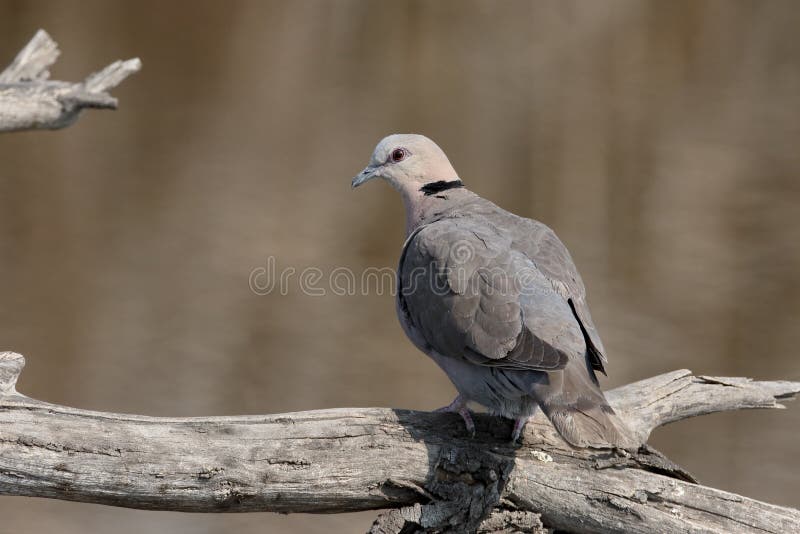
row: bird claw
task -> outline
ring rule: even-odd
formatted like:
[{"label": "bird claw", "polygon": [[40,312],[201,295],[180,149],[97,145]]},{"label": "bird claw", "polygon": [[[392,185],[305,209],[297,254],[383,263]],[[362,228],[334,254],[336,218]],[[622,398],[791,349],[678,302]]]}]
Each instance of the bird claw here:
[{"label": "bird claw", "polygon": [[525,425],[529,419],[529,417],[522,417],[515,419],[514,426],[512,434],[511,443],[516,444],[520,437],[523,429],[524,429]]},{"label": "bird claw", "polygon": [[434,410],[438,413],[458,413],[462,418],[465,424],[468,433],[474,438],[476,433],[476,429],[469,410],[467,407],[467,400],[460,395],[454,399],[454,401],[447,406]]}]

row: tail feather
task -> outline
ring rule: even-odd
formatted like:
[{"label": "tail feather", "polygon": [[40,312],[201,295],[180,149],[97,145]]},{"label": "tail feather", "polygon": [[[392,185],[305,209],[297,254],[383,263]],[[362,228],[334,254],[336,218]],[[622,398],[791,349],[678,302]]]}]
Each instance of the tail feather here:
[{"label": "tail feather", "polygon": [[548,373],[550,381],[534,386],[534,393],[540,406],[561,436],[572,445],[578,447],[607,448],[611,447],[634,448],[638,446],[630,432],[608,403],[599,387],[593,369],[582,366],[580,362],[571,362],[561,371]]}]

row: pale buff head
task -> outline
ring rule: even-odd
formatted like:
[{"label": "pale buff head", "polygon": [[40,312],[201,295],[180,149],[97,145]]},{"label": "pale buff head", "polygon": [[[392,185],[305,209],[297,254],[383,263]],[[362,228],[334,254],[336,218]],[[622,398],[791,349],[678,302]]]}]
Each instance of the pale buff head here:
[{"label": "pale buff head", "polygon": [[452,182],[460,180],[444,152],[430,139],[422,135],[414,134],[395,134],[386,137],[380,141],[374,150],[368,165],[352,182],[352,186],[356,187],[374,178],[382,178],[399,191],[407,192],[420,189],[429,184],[440,182]]}]

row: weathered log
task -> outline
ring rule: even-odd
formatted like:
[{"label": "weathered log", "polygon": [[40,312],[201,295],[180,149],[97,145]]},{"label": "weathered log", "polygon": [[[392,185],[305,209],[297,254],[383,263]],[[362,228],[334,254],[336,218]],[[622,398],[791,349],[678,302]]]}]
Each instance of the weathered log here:
[{"label": "weathered log", "polygon": [[50,81],[48,68],[54,63],[60,54],[57,44],[44,30],[39,30],[8,67],[0,75],[0,132],[33,129],[56,129],[68,126],[76,120],[82,110],[87,108],[106,109],[116,109],[118,101],[106,92],[121,83],[124,79],[141,68],[141,63],[138,58],[115,62],[86,78],[83,82],[73,83]]},{"label": "weathered log", "polygon": [[[800,512],[693,483],[689,475],[654,451],[576,450],[565,444],[542,416],[527,425],[522,444],[509,444],[510,422],[485,415],[476,417],[477,437],[467,438],[458,415],[380,408],[334,409],[261,416],[162,418],[88,411],[45,403],[17,394],[14,385],[25,360],[18,354],[0,353],[0,494],[44,497],[144,509],[195,512],[241,512],[254,511],[330,513],[393,508],[378,518],[371,532],[438,530],[494,532],[507,531],[541,532],[545,527],[578,532],[800,532]],[[779,401],[800,393],[800,382],[755,382],[747,379],[701,377],[681,369],[608,392],[609,401],[638,436],[645,437],[657,426],[695,415],[744,408],[781,408]]]}]

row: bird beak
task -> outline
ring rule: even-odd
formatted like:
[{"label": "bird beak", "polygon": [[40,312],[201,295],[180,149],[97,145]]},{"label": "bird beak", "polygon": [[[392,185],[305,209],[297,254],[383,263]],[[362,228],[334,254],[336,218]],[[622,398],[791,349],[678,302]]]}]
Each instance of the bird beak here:
[{"label": "bird beak", "polygon": [[355,188],[372,179],[377,177],[378,167],[374,166],[367,166],[364,170],[355,177],[353,179],[351,183],[351,187]]}]

